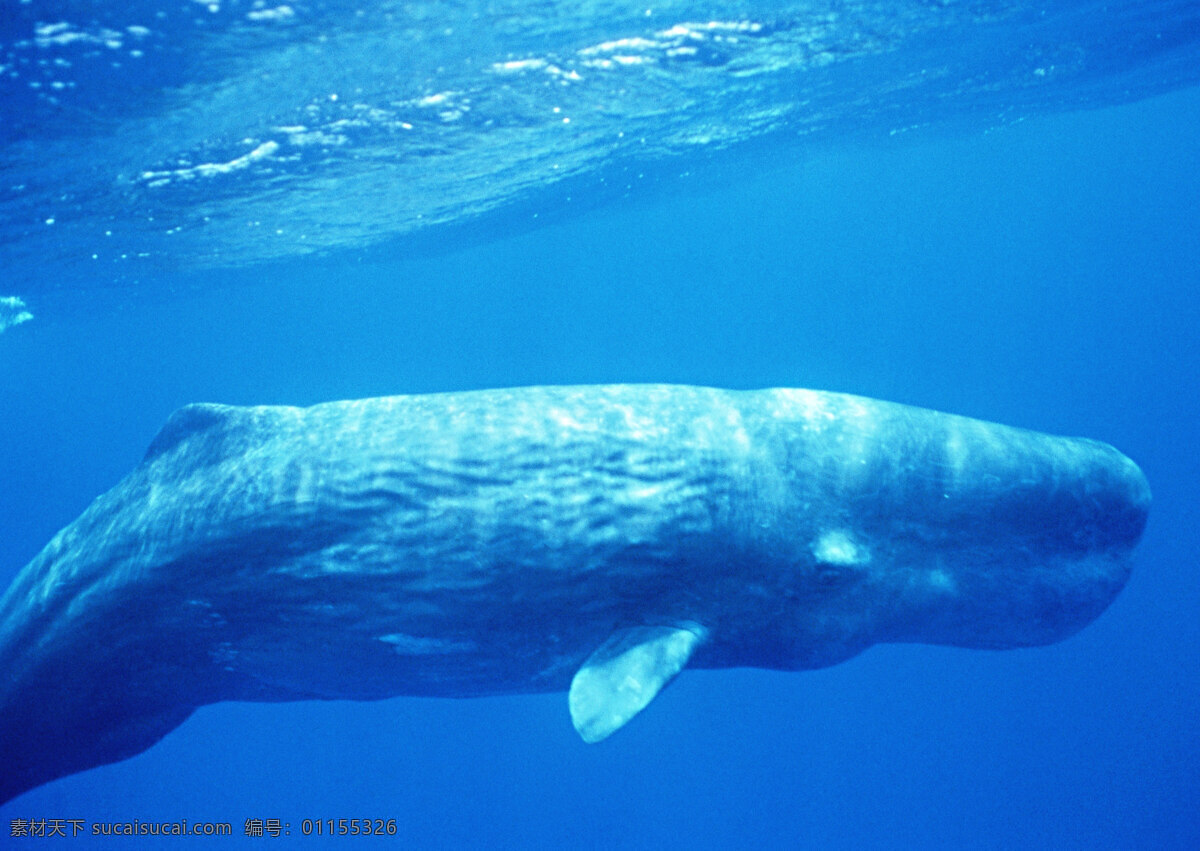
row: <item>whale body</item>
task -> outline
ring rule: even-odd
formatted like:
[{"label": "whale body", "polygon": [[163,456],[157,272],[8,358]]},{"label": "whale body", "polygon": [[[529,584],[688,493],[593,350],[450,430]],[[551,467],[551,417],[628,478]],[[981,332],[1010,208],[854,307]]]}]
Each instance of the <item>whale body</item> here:
[{"label": "whale body", "polygon": [[459,697],[567,690],[571,720],[586,741],[603,740],[641,710],[684,666],[810,669],[842,662],[878,642],[918,642],[990,649],[1041,645],[1068,637],[1098,616],[1125,584],[1151,498],[1136,464],[1105,443],[1048,435],[850,395],[793,389],[738,391],[663,385],[521,388],[334,402],[306,408],[190,405],[172,415],[137,468],[55,537],[20,573],[0,603],[0,801],[64,775],[131,756],[151,746],[201,705],[226,700],[377,699],[400,695]]}]

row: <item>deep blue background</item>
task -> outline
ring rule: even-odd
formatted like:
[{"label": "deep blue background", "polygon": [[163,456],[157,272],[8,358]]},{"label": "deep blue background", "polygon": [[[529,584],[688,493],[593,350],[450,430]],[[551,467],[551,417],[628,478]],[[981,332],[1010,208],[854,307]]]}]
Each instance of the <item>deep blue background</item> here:
[{"label": "deep blue background", "polygon": [[[54,782],[0,809],[3,845],[12,818],[229,821],[306,818],[394,817],[411,847],[705,847],[1200,848],[1200,585],[1197,581],[1200,407],[1200,90],[1133,105],[1035,120],[986,134],[976,128],[814,152],[802,162],[755,173],[710,170],[704,187],[683,183],[655,200],[604,209],[538,230],[407,259],[322,262],[236,273],[195,286],[152,281],[151,294],[52,298],[54,269],[46,269],[46,304],[35,321],[0,335],[0,581],[6,582],[55,532],[134,466],[170,410],[192,401],[305,404],[338,398],[535,383],[665,381],[748,387],[783,385],[847,391],[1113,443],[1144,466],[1156,498],[1131,583],[1100,621],[1056,647],[999,653],[916,646],[876,647],[849,663],[817,673],[687,672],[626,730],[598,747],[578,742],[561,695],[463,701],[400,699],[373,704],[219,705],[203,709],[155,748],[132,760]],[[351,838],[356,847],[381,847],[384,840]],[[140,838],[104,847],[150,847]]]}]

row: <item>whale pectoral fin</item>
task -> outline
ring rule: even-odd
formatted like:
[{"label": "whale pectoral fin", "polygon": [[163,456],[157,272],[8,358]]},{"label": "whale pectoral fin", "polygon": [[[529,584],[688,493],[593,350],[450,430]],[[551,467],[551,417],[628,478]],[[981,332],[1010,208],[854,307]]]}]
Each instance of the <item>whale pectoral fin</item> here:
[{"label": "whale pectoral fin", "polygon": [[574,677],[568,695],[569,708],[574,726],[585,742],[592,743],[605,739],[647,706],[657,693],[681,671],[706,634],[701,626],[687,628],[669,627],[636,627],[617,631],[591,655]]}]

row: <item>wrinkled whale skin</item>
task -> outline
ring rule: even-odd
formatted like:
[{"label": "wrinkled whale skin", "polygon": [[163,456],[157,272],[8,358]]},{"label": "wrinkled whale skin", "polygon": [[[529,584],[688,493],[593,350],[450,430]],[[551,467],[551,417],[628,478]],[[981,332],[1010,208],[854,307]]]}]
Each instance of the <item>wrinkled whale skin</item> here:
[{"label": "wrinkled whale skin", "polygon": [[843,661],[876,642],[918,642],[992,648],[1038,645],[1066,638],[1099,615],[1124,585],[1151,498],[1136,464],[1104,443],[1058,437],[850,395],[791,389],[740,391],[663,385],[522,388],[357,400],[302,408],[190,405],[173,414],[136,469],[56,536],[21,572],[0,602],[0,801],[66,774],[129,757],[149,747],[200,706],[221,700],[376,699],[399,695],[467,696],[571,690],[571,714],[585,740],[602,739],[638,711],[682,666],[809,669]]}]

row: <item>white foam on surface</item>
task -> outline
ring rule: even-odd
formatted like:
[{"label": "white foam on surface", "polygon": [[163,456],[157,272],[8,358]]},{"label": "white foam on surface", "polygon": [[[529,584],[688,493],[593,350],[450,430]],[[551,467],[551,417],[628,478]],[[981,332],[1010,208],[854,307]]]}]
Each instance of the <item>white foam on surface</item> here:
[{"label": "white foam on surface", "polygon": [[204,163],[190,167],[185,167],[171,170],[143,171],[140,178],[152,187],[163,185],[177,179],[189,180],[198,177],[210,177],[228,173],[246,168],[258,161],[268,158],[277,152],[280,146],[276,141],[268,140],[244,155],[223,163]]},{"label": "white foam on surface", "polygon": [[[553,208],[571,196],[613,203],[675,157],[683,177],[698,150],[704,160],[755,138],[789,140],[782,157],[849,134],[897,133],[967,114],[1006,124],[1028,113],[1149,96],[1200,78],[1200,37],[1147,49],[1154,32],[1188,32],[1186,3],[1138,17],[1128,40],[1104,39],[1090,23],[1106,3],[1076,3],[1051,25],[1032,14],[1037,4],[1014,0],[999,17],[984,3],[837,4],[836,12],[793,0],[721,13],[680,2],[634,12],[619,5],[560,4],[553,15],[535,13],[525,4],[302,4],[284,0],[189,0],[172,12],[97,0],[84,18],[70,12],[21,15],[0,43],[0,121],[9,192],[0,201],[0,267],[10,290],[35,293],[48,265],[79,289],[138,276],[125,262],[148,256],[160,269],[195,271],[377,245],[484,216]],[[78,200],[78,210],[51,229],[26,227],[45,218],[65,194]],[[930,55],[945,43],[945,62],[931,72]],[[93,236],[114,233],[104,251],[96,251]],[[1145,74],[1158,61],[1170,62],[1171,73]],[[990,106],[997,97],[1009,105],[998,119]],[[1094,68],[1130,69],[1096,78]],[[272,137],[280,148],[254,148]]]},{"label": "white foam on surface", "polygon": [[282,21],[292,19],[295,15],[295,11],[291,6],[285,5],[281,5],[273,8],[256,10],[248,12],[246,16],[248,20],[255,21]]}]

